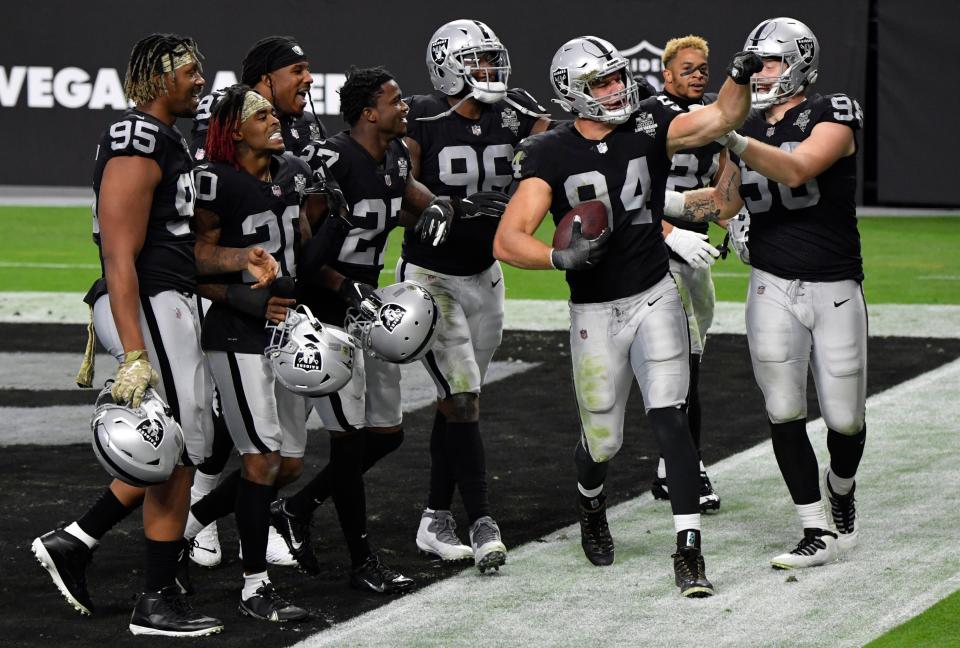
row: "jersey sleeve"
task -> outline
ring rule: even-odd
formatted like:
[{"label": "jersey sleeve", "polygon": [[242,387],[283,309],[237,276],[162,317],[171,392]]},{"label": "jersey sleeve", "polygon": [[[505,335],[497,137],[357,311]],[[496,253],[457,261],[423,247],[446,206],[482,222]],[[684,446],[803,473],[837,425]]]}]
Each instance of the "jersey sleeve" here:
[{"label": "jersey sleeve", "polygon": [[196,192],[196,208],[211,211],[223,217],[226,210],[225,197],[230,194],[229,187],[224,186],[228,183],[214,163],[204,163],[196,166],[193,171],[194,181]]},{"label": "jersey sleeve", "polygon": [[512,162],[513,171],[515,180],[521,181],[531,177],[537,177],[549,183],[555,174],[554,166],[545,151],[543,133],[525,138],[517,147]]},{"label": "jersey sleeve", "polygon": [[855,133],[863,128],[863,116],[862,109],[858,101],[842,93],[838,93],[820,97],[814,109],[814,115],[815,123],[828,122],[849,126]]},{"label": "jersey sleeve", "polygon": [[129,113],[109,126],[101,139],[99,155],[107,158],[133,156],[153,159],[163,168],[167,150],[172,144],[172,140],[163,133],[158,125]]},{"label": "jersey sleeve", "polygon": [[654,139],[656,148],[663,152],[663,158],[667,159],[667,141],[670,124],[675,118],[684,113],[683,109],[667,97],[662,95],[657,95],[641,102],[639,110],[635,115],[637,133],[642,133]]}]

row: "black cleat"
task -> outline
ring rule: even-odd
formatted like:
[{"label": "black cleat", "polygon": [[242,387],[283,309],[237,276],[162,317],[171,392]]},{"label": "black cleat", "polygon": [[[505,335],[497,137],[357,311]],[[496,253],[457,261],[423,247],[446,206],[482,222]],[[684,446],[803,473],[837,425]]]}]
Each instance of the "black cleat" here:
[{"label": "black cleat", "polygon": [[666,478],[655,477],[652,484],[651,491],[655,500],[670,500]]},{"label": "black cleat", "polygon": [[285,511],[285,499],[279,499],[270,504],[271,522],[283,539],[302,570],[311,575],[317,575],[321,571],[311,543],[311,531],[312,517],[303,518],[294,516]]},{"label": "black cleat", "polygon": [[397,594],[406,592],[414,586],[414,581],[388,567],[381,562],[376,554],[371,554],[360,566],[353,569],[350,576],[350,583],[353,587],[383,594]]},{"label": "black cleat", "polygon": [[685,546],[677,548],[677,553],[673,554],[676,585],[680,588],[681,595],[685,597],[700,598],[708,597],[714,595],[714,588],[705,575],[705,564],[700,550],[695,546]]},{"label": "black cleat", "polygon": [[842,551],[848,551],[856,547],[858,543],[858,529],[856,517],[855,494],[856,484],[847,495],[836,494],[830,484],[828,467],[824,472],[824,477],[833,520],[837,531],[837,546]]},{"label": "black cleat", "polygon": [[220,633],[224,627],[222,621],[198,613],[193,610],[188,600],[180,591],[178,585],[171,585],[157,592],[146,592],[140,595],[131,617],[129,629],[133,635],[145,635],[183,637],[194,637]]},{"label": "black cleat", "polygon": [[602,495],[596,499],[600,502],[597,508],[589,510],[580,505],[580,516],[581,544],[585,555],[592,564],[598,566],[610,566],[614,561],[614,545],[607,521],[605,499]]},{"label": "black cleat", "polygon": [[81,541],[61,528],[34,539],[31,549],[39,562],[49,573],[54,583],[69,604],[83,615],[93,615],[93,605],[87,587],[85,571],[91,560],[93,551]]},{"label": "black cleat", "polygon": [[286,601],[275,589],[271,583],[264,583],[256,591],[255,595],[245,600],[241,598],[238,610],[241,615],[278,623],[284,623],[290,621],[299,621],[307,618],[309,614],[306,610]]},{"label": "black cleat", "polygon": [[179,555],[175,579],[175,583],[181,594],[186,595],[193,595],[195,591],[190,578],[189,568],[190,564],[190,553],[191,545],[196,543],[196,540],[188,540],[184,539],[183,546]]},{"label": "black cleat", "polygon": [[704,470],[700,474],[700,481],[699,506],[701,514],[710,511],[718,511],[720,508],[720,497],[714,490],[710,479]]}]

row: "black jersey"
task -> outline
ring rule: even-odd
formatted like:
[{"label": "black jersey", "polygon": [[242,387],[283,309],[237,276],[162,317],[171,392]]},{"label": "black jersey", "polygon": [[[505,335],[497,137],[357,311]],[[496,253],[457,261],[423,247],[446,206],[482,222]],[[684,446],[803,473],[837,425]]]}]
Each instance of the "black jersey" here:
[{"label": "black jersey", "polygon": [[[301,117],[279,116],[286,151],[298,156],[308,142],[315,139],[322,139],[326,137],[326,131],[322,123],[313,113],[305,111]],[[191,150],[194,157],[198,162],[206,160],[205,143],[210,118],[214,107],[224,94],[222,90],[217,90],[201,98],[198,108],[198,112],[194,119],[191,134]]]},{"label": "black jersey", "polygon": [[[402,200],[410,175],[410,156],[406,145],[399,139],[392,140],[382,161],[375,160],[363,146],[349,135],[349,131],[343,131],[328,139],[312,142],[305,147],[301,155],[315,172],[323,162],[327,170],[339,184],[349,208],[354,226],[345,238],[337,259],[331,266],[346,277],[376,286],[384,263],[385,249],[389,233],[398,226]],[[329,294],[303,295],[322,321],[342,325],[346,306],[338,299],[328,299]]]},{"label": "black jersey", "polygon": [[[719,161],[723,146],[714,141],[701,147],[677,151],[673,156],[671,169],[667,180],[666,189],[681,192],[709,187],[719,168]],[[668,98],[688,113],[690,104],[708,105],[716,101],[717,94],[705,94],[700,101],[688,101],[664,91],[662,95]],[[696,222],[664,216],[665,220],[676,227],[706,234],[710,223],[705,222]],[[686,262],[671,250],[671,258]]]},{"label": "black jersey", "polygon": [[[855,201],[857,177],[856,154],[839,159],[825,171],[802,186],[794,189],[771,180],[752,170],[741,160],[741,195],[751,216],[749,249],[752,266],[784,278],[816,281],[863,280],[863,271]],[[862,126],[862,112],[858,103],[843,93],[823,96],[816,94],[788,110],[776,125],[767,124],[762,111],[752,111],[739,133],[790,152],[808,136],[819,122],[832,122],[848,126],[856,133]]]},{"label": "black jersey", "polygon": [[[435,121],[417,121],[422,117],[432,117],[451,109],[446,96],[440,93],[414,96],[405,100],[411,108],[408,117],[408,136],[421,145],[419,180],[437,196],[462,198],[478,191],[506,191],[513,181],[511,163],[516,145],[530,133],[538,118],[532,114],[546,112],[529,94],[519,89],[510,89],[507,94],[511,101],[527,109],[525,113],[504,100],[492,105],[482,104],[481,116],[474,121],[455,113]],[[493,263],[492,244],[499,221],[492,218],[457,220],[444,244],[436,247],[421,240],[419,234],[409,229],[404,235],[403,256],[407,261],[443,274],[466,276],[482,273]]]},{"label": "black jersey", "polygon": [[[214,212],[220,220],[219,246],[234,248],[260,247],[272,254],[279,264],[278,276],[296,277],[301,240],[299,217],[301,199],[311,174],[309,167],[300,159],[288,154],[272,157],[270,181],[262,181],[245,171],[223,162],[205,163],[196,167],[194,174],[197,191],[197,207]],[[214,301],[203,321],[201,343],[203,349],[249,353],[262,353],[264,346],[264,320],[239,311],[223,303]],[[245,271],[209,277],[212,283],[230,284],[234,283],[253,284],[255,279]]]},{"label": "black jersey", "polygon": [[681,113],[680,107],[664,97],[654,97],[643,101],[630,119],[599,141],[586,139],[576,129],[573,122],[564,123],[545,133],[533,136],[521,143],[513,161],[517,179],[537,177],[547,182],[552,190],[551,212],[556,223],[575,205],[590,200],[599,200],[607,205],[611,218],[613,232],[605,256],[593,268],[566,272],[566,278],[571,290],[571,301],[575,303],[607,302],[635,295],[655,284],[668,272],[668,256],[661,230],[664,189],[671,162],[666,153],[667,131],[673,118]]},{"label": "black jersey", "polygon": [[107,164],[113,157],[130,156],[146,157],[155,161],[161,169],[161,178],[153,194],[144,243],[135,261],[140,295],[154,295],[167,290],[195,292],[196,280],[196,266],[194,253],[195,237],[190,225],[194,214],[195,191],[191,173],[192,163],[185,139],[175,127],[169,126],[149,115],[131,108],[105,130],[97,149],[94,178],[93,235],[95,243],[100,246],[98,210],[102,177]]}]

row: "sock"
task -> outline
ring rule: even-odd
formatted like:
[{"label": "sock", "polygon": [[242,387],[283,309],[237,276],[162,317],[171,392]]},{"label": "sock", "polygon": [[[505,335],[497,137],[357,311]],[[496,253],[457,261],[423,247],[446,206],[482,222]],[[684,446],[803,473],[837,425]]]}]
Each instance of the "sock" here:
[{"label": "sock", "polygon": [[[285,500],[285,510],[296,517],[309,517],[332,493],[332,479],[333,471],[329,462],[320,472],[296,493]],[[331,437],[331,457],[335,440]]]},{"label": "sock", "polygon": [[241,599],[245,601],[256,595],[257,590],[263,585],[271,583],[267,571],[263,571],[249,574],[243,573],[244,583],[241,595]]},{"label": "sock", "polygon": [[194,539],[206,525],[198,521],[191,509],[188,513],[188,516],[184,532],[184,538],[188,540]]},{"label": "sock", "polygon": [[221,473],[209,474],[202,471],[202,466],[195,471],[193,482],[191,489],[191,503],[195,503],[210,493],[216,488],[220,481]]},{"label": "sock", "polygon": [[445,437],[447,448],[452,449],[455,460],[453,465],[455,478],[471,525],[479,518],[489,515],[488,486],[486,478],[485,453],[479,426],[479,422],[454,422],[448,421],[446,425]]},{"label": "sock", "polygon": [[430,477],[430,485],[428,497],[428,508],[435,510],[450,510],[456,483],[454,475],[454,467],[447,454],[445,433],[446,427],[446,419],[439,409],[436,412],[430,440],[430,454],[431,458]]},{"label": "sock", "polygon": [[362,432],[364,435],[364,446],[362,464],[362,472],[365,473],[384,457],[398,449],[402,443],[404,438],[404,432],[402,427],[398,432],[388,433],[373,432],[365,428]]},{"label": "sock", "polygon": [[701,532],[698,526],[695,528],[688,528],[677,531],[677,548],[694,547],[699,550],[701,547]]},{"label": "sock", "polygon": [[258,573],[266,571],[266,553],[268,534],[268,528],[270,523],[269,508],[273,495],[273,486],[258,484],[246,479],[240,479],[236,494],[235,515],[238,534],[243,550],[243,567],[245,573]]},{"label": "sock", "polygon": [[185,548],[182,539],[171,541],[155,541],[145,537],[146,553],[145,582],[145,592],[156,592],[175,583],[177,565],[181,551]]},{"label": "sock", "polygon": [[222,479],[221,483],[210,493],[200,500],[192,505],[190,510],[200,524],[202,528],[215,521],[230,514],[234,511],[238,485],[241,479],[240,469],[237,469]]},{"label": "sock", "polygon": [[[81,530],[88,537],[94,539],[94,544],[102,538],[104,534],[121,521],[142,504],[142,498],[132,508],[127,508],[108,487],[104,489],[90,508],[75,522],[76,530]],[[75,533],[71,533],[87,543],[84,538]]]},{"label": "sock", "polygon": [[701,446],[701,406],[699,392],[699,374],[701,355],[697,354],[690,354],[689,359],[690,373],[690,377],[687,406],[687,411],[689,427],[690,431],[698,456],[700,456]]},{"label": "sock", "polygon": [[578,484],[580,488],[589,491],[603,486],[606,478],[609,462],[595,462],[592,458],[581,440],[575,447],[574,459],[577,470]]},{"label": "sock", "polygon": [[818,501],[807,504],[799,504],[795,505],[803,528],[829,529],[825,510],[819,498]]},{"label": "sock", "polygon": [[593,489],[584,489],[582,485],[578,483],[579,501],[581,507],[588,511],[595,511],[601,509],[605,503],[605,496],[603,493],[603,485]]},{"label": "sock", "polygon": [[684,515],[699,514],[699,493],[700,485],[697,456],[689,430],[686,414],[682,409],[672,407],[650,409],[647,414],[653,431],[665,460],[667,469],[666,477],[672,512],[676,515]]},{"label": "sock", "polygon": [[91,550],[95,548],[98,544],[98,540],[87,533],[81,528],[77,522],[74,522],[64,528],[64,531],[81,541]]},{"label": "sock", "polygon": [[338,517],[350,554],[352,567],[356,567],[363,563],[371,553],[367,539],[366,524],[365,490],[362,474],[363,438],[360,431],[331,439],[331,463],[333,490],[332,494]]},{"label": "sock", "polygon": [[657,470],[657,477],[660,479],[666,479],[666,463],[662,455],[659,458]]},{"label": "sock", "polygon": [[847,495],[853,490],[855,483],[855,478],[841,478],[836,476],[830,468],[827,474],[827,479],[832,492],[838,495]]},{"label": "sock", "polygon": [[[830,456],[830,471],[835,477],[853,480],[855,476],[864,451],[866,431],[866,424],[864,424],[860,432],[850,436],[828,429],[827,438],[827,445]],[[839,494],[846,494],[839,491],[835,491]],[[831,480],[831,485],[835,484]]]},{"label": "sock", "polygon": [[819,502],[820,494],[818,466],[816,457],[806,431],[806,419],[776,424],[771,423],[771,434],[774,453],[780,470],[794,503],[800,505]]},{"label": "sock", "polygon": [[[674,515],[674,525],[679,539],[679,534],[686,531],[693,530],[700,531],[701,527],[701,515],[698,513],[695,514]],[[699,541],[697,545],[699,548]]]}]

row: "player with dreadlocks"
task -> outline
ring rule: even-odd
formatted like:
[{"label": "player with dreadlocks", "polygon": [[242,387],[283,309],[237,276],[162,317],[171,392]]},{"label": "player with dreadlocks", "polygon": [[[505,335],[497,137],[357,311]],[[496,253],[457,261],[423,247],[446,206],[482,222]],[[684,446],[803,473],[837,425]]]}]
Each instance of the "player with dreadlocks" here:
[{"label": "player with dreadlocks", "polygon": [[[185,588],[177,579],[177,564],[184,551],[183,533],[194,466],[209,456],[211,439],[210,393],[204,389],[206,372],[201,349],[195,299],[197,270],[194,254],[195,237],[191,228],[195,197],[191,161],[185,140],[173,124],[177,118],[194,116],[203,85],[198,48],[192,39],[170,34],[153,34],[139,41],[133,48],[126,74],[125,94],[135,105],[107,128],[98,146],[94,179],[94,239],[99,247],[103,274],[86,298],[93,306],[93,323],[99,340],[120,363],[111,392],[115,402],[137,408],[147,387],[156,386],[182,428],[185,445],[182,461],[167,482],[140,490],[116,481],[78,521],[34,540],[32,549],[65,597],[81,613],[89,614],[92,609],[84,572],[99,538],[142,501],[146,547],[145,590],[137,601],[129,626],[131,633],[173,636],[200,636],[222,631],[223,622],[194,612],[184,597]],[[250,268],[261,281],[271,281],[276,268],[252,263]],[[92,383],[92,366],[78,381]]]}]

